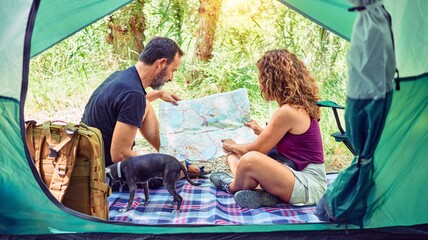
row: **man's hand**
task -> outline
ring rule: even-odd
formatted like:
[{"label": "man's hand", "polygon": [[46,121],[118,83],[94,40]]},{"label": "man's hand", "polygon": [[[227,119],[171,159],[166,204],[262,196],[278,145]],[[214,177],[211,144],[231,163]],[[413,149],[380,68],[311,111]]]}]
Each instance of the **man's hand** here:
[{"label": "man's hand", "polygon": [[179,104],[176,102],[180,100],[181,100],[178,96],[172,93],[165,91],[161,91],[160,89],[161,93],[161,99],[166,102],[170,102],[175,105]]},{"label": "man's hand", "polygon": [[261,128],[260,125],[254,120],[252,118],[250,122],[244,122],[244,125],[251,128],[257,136],[258,135],[263,131],[263,130],[262,126]]},{"label": "man's hand", "polygon": [[147,93],[146,98],[151,102],[159,98],[166,102],[170,102],[175,105],[179,104],[176,102],[180,100],[181,100],[178,96],[172,93],[166,91],[160,90],[152,90]]}]

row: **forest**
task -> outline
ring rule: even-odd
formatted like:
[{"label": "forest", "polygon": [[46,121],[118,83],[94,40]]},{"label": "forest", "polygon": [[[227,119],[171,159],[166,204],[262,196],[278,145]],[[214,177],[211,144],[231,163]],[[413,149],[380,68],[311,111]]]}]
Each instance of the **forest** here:
[{"label": "forest", "polygon": [[[39,122],[58,119],[65,121],[79,122],[86,102],[94,89],[111,73],[135,64],[145,44],[154,36],[170,37],[176,41],[185,52],[181,65],[172,82],[165,85],[164,90],[174,92],[183,99],[191,99],[242,88],[247,88],[249,94],[252,118],[262,123],[267,122],[277,106],[272,102],[266,102],[261,98],[258,86],[256,62],[267,50],[285,48],[294,53],[306,64],[320,86],[322,99],[331,100],[344,106],[347,77],[346,53],[350,43],[310,21],[278,1],[274,0],[136,0],[120,10],[83,29],[51,48],[31,59],[28,93],[25,105],[25,117]],[[352,160],[352,156],[345,146],[334,141],[330,134],[337,131],[333,113],[328,109],[322,109],[321,128],[323,135],[327,171],[338,171],[348,166]]]}]

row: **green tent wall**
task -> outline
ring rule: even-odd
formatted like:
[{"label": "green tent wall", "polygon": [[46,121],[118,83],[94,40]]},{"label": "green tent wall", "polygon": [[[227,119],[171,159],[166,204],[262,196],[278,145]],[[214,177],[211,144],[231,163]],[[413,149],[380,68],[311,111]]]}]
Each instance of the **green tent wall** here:
[{"label": "green tent wall", "polygon": [[[0,209],[0,234],[12,237],[18,235],[18,240],[27,236],[41,235],[58,236],[71,239],[80,236],[87,238],[129,238],[141,236],[187,238],[194,236],[210,238],[259,237],[290,237],[313,238],[346,237],[383,236],[392,234],[396,237],[403,236],[428,237],[428,205],[424,203],[428,196],[428,191],[425,185],[428,179],[424,166],[428,159],[428,99],[428,20],[423,15],[422,9],[428,9],[428,2],[423,0],[384,1],[385,7],[392,16],[393,30],[396,46],[397,67],[400,72],[400,90],[394,92],[390,111],[378,146],[375,153],[373,180],[368,196],[367,213],[364,218],[364,229],[359,229],[359,226],[333,223],[270,225],[257,226],[251,225],[227,226],[207,225],[203,226],[185,225],[164,226],[142,225],[104,221],[65,208],[52,197],[46,187],[37,176],[24,143],[24,124],[23,111],[27,89],[30,57],[38,54],[93,22],[125,5],[131,1],[107,0],[80,0],[70,1],[48,0],[17,0],[0,2],[0,15],[3,19],[0,23],[0,107],[0,194],[2,205]],[[347,8],[351,6],[345,1],[337,0],[282,0],[283,3],[346,39],[350,39],[355,13],[348,13]],[[352,191],[353,186],[342,186],[335,184]],[[345,171],[339,174],[350,174]]]}]

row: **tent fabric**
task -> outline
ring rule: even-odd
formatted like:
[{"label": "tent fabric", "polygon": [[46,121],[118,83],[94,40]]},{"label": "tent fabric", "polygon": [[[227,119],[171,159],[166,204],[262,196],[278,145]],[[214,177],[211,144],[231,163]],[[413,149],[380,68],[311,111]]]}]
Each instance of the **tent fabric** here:
[{"label": "tent fabric", "polygon": [[428,62],[425,57],[428,56],[428,48],[426,47],[428,44],[428,19],[425,12],[428,8],[426,1],[422,0],[404,1],[399,1],[390,0],[384,1],[384,5],[393,18],[392,21],[393,33],[400,33],[398,34],[394,34],[396,63],[400,78],[415,77],[428,72]]},{"label": "tent fabric", "polygon": [[[368,213],[364,220],[366,225],[378,224],[384,227],[388,222],[393,225],[410,225],[428,223],[428,208],[426,201],[428,194],[426,183],[428,179],[425,167],[428,161],[428,131],[427,127],[428,117],[428,75],[411,78],[401,83],[401,89],[394,92],[391,108],[385,123],[385,127],[374,156],[373,188],[367,196]],[[414,210],[402,210],[411,206]]]},{"label": "tent fabric", "polygon": [[[372,180],[366,193],[366,213],[364,217],[364,230],[359,230],[359,226],[330,223],[248,225],[205,225],[201,226],[183,225],[138,225],[105,221],[75,212],[63,206],[55,200],[37,175],[24,143],[24,125],[23,112],[27,87],[29,58],[39,53],[106,14],[113,11],[127,1],[90,1],[28,0],[0,1],[0,11],[2,18],[0,25],[2,40],[0,44],[0,114],[0,197],[5,200],[0,211],[0,234],[19,235],[19,239],[48,235],[57,234],[65,238],[89,237],[94,238],[114,238],[144,236],[158,237],[162,235],[186,238],[193,236],[205,238],[271,236],[310,238],[351,238],[389,236],[399,237],[408,236],[428,237],[428,206],[424,201],[428,196],[425,184],[428,178],[424,167],[427,161],[428,152],[427,115],[428,64],[426,60],[428,48],[427,40],[428,23],[421,9],[428,9],[428,1],[422,0],[402,1],[384,0],[384,4],[391,16],[396,49],[397,67],[407,81],[403,82],[400,91],[394,90],[390,111],[373,158]],[[352,30],[353,14],[346,11],[348,5],[340,0],[283,0],[282,2],[342,36],[350,38]],[[68,9],[76,9],[81,13],[61,23],[61,18],[73,13],[59,5],[67,3]],[[100,12],[94,12],[91,3],[100,6]],[[351,179],[355,177],[351,169],[347,173]],[[354,185],[344,185],[340,188],[352,189]],[[85,19],[76,25],[68,22],[79,21]],[[57,20],[63,27],[55,27]],[[320,11],[328,9],[335,11]]]},{"label": "tent fabric", "polygon": [[298,12],[312,21],[322,26],[332,32],[345,39],[349,41],[351,37],[352,31],[352,26],[356,14],[353,12],[348,12],[347,9],[352,6],[348,2],[341,0],[327,0],[329,1],[321,0],[278,0],[283,3],[292,9]]},{"label": "tent fabric", "polygon": [[44,0],[41,1],[35,24],[31,46],[31,57],[32,57],[40,53],[76,32],[108,14],[133,1],[131,0],[75,0],[71,1],[51,0]]},{"label": "tent fabric", "polygon": [[347,54],[348,70],[347,93],[348,98],[357,100],[362,99],[384,99],[386,93],[391,91],[393,87],[394,74],[396,69],[395,58],[390,17],[383,7],[381,0],[352,0],[357,4],[361,2],[366,9],[358,12],[354,25],[354,29],[349,49]]},{"label": "tent fabric", "polygon": [[[331,185],[322,198],[319,205],[320,214],[324,216],[321,206],[325,208],[328,218],[338,222],[351,222],[361,225],[368,209],[367,202],[367,194],[373,186],[373,155],[384,127],[385,120],[391,104],[394,75],[396,67],[390,16],[386,11],[380,0],[351,0],[360,9],[356,18],[350,46],[347,57],[348,67],[348,82],[345,114],[346,134],[348,138],[358,155],[353,162],[338,178],[337,184]],[[344,185],[351,188],[343,188]]]},{"label": "tent fabric", "polygon": [[7,1],[3,2],[0,8],[0,16],[2,16],[2,20],[0,24],[1,41],[0,42],[0,67],[1,79],[0,96],[12,98],[20,100],[22,82],[21,80],[22,74],[24,50],[24,39],[26,31],[28,17],[31,7],[31,0],[23,1],[25,0],[18,0],[16,1]]}]

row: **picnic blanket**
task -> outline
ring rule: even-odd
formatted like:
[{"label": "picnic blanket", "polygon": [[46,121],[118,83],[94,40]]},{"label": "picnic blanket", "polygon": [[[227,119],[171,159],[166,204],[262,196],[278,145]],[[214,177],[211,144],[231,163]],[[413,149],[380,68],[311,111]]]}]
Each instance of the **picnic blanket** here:
[{"label": "picnic blanket", "polygon": [[[242,208],[234,201],[233,195],[217,189],[208,179],[196,179],[195,181],[202,183],[200,186],[192,186],[187,181],[183,180],[178,181],[176,185],[177,191],[183,198],[182,206],[179,213],[171,213],[175,208],[170,205],[173,199],[171,195],[166,191],[165,187],[150,190],[150,200],[147,206],[139,205],[140,202],[144,202],[144,193],[142,189],[137,190],[132,207],[129,211],[123,213],[118,210],[126,206],[130,192],[113,192],[108,199],[109,205],[110,220],[143,224],[200,224],[204,225],[217,224],[229,225],[250,224],[279,224],[310,223],[321,222],[314,214],[316,206],[312,206],[298,207],[283,203],[279,204],[275,207],[264,207],[256,209]],[[328,182],[331,183],[336,178],[337,174],[327,174]]]}]

